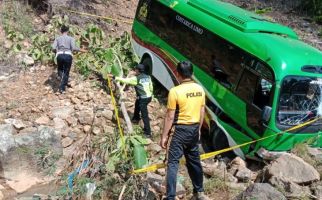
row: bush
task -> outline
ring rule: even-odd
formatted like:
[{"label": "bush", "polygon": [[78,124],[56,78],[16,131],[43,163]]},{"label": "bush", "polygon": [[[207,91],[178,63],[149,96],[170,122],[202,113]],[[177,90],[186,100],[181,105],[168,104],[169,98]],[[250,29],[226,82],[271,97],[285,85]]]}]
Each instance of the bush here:
[{"label": "bush", "polygon": [[304,0],[302,1],[302,5],[301,7],[308,11],[310,15],[312,15],[313,16],[315,21],[318,23],[322,24],[322,1],[320,0]]},{"label": "bush", "polygon": [[20,33],[24,36],[31,36],[33,31],[32,20],[30,14],[32,11],[30,7],[23,4],[23,3],[13,0],[15,1],[4,1],[3,4],[1,11],[1,22],[3,26],[6,33],[7,35],[11,32],[16,32]]}]

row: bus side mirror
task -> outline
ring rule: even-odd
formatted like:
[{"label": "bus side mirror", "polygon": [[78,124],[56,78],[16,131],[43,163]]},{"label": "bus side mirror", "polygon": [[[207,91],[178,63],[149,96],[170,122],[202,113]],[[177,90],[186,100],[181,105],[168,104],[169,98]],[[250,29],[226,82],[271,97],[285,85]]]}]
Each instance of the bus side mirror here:
[{"label": "bus side mirror", "polygon": [[262,112],[262,122],[266,124],[269,122],[271,116],[272,108],[268,106],[265,106]]}]

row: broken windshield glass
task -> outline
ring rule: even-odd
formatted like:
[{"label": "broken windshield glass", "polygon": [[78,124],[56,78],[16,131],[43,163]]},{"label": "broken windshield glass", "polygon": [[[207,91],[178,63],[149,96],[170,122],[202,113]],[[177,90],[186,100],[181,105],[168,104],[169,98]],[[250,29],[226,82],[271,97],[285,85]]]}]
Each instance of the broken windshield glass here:
[{"label": "broken windshield glass", "polygon": [[322,78],[293,76],[287,76],[284,80],[281,86],[281,91],[279,100],[277,120],[280,125],[289,126],[293,126],[298,125],[322,115],[322,104],[321,99],[322,93]]}]

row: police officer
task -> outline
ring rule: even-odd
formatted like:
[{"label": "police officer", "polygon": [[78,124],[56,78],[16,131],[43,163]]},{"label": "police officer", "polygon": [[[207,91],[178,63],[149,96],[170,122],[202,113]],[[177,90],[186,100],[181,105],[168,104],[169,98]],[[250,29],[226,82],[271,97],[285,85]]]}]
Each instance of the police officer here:
[{"label": "police officer", "polygon": [[[147,107],[150,102],[151,102],[153,91],[153,87],[151,77],[148,75],[146,73],[145,65],[141,64],[138,64],[135,68],[135,74],[137,74],[133,77],[127,78],[116,77],[115,80],[124,83],[129,84],[135,86],[137,97],[135,104],[134,115],[132,119],[133,124],[134,123],[138,123],[140,120],[142,115],[142,119],[144,124],[144,135],[149,138],[151,138],[151,134],[150,121],[148,113],[148,109]],[[141,112],[141,117],[140,115]]]},{"label": "police officer", "polygon": [[[167,163],[166,190],[167,200],[175,200],[176,191],[177,173],[180,159],[184,154],[186,161],[186,165],[193,187],[193,192],[194,194],[192,199],[201,200],[208,200],[208,197],[203,194],[203,173],[200,158],[198,143],[200,136],[200,130],[204,117],[205,95],[203,88],[191,79],[193,71],[192,70],[192,65],[189,61],[184,61],[177,64],[177,69],[181,83],[181,84],[173,88],[169,92],[168,97],[167,110],[160,144],[163,149],[168,147],[167,158]],[[174,132],[170,140],[170,130],[174,124]]]},{"label": "police officer", "polygon": [[60,81],[59,92],[61,93],[65,92],[65,89],[68,82],[70,70],[72,64],[73,56],[72,58],[72,53],[73,51],[77,51],[86,52],[86,50],[80,49],[80,48],[76,46],[74,38],[68,35],[69,29],[70,28],[64,25],[61,28],[61,35],[55,39],[54,44],[53,42],[52,47],[56,52],[57,61],[58,67],[58,76],[61,82]]}]

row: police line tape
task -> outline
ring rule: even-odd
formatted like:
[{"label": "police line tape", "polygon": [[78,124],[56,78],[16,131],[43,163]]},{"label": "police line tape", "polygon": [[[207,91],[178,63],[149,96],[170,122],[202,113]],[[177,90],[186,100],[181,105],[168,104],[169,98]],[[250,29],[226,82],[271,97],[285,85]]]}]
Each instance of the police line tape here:
[{"label": "police line tape", "polygon": [[105,16],[97,15],[84,12],[81,12],[73,10],[67,9],[68,8],[61,6],[57,6],[59,7],[63,10],[73,13],[77,14],[91,17],[104,19],[113,21],[120,22],[128,24],[133,24],[133,22],[132,21],[128,21],[114,18]]},{"label": "police line tape", "polygon": [[[236,149],[255,143],[261,141],[280,135],[281,135],[288,132],[299,129],[315,122],[321,119],[322,119],[322,117],[320,117],[298,125],[293,127],[282,132],[278,133],[268,136],[258,139],[248,142],[242,144],[216,151],[200,155],[200,159],[203,160],[215,157],[217,155]],[[159,163],[157,164],[153,164],[149,166],[139,169],[134,170],[133,169],[132,174],[137,174],[150,172],[155,171],[158,169],[165,168],[167,164],[163,163]],[[181,159],[180,160],[180,165],[184,165],[185,163],[185,159],[183,158]]]},{"label": "police line tape", "polygon": [[114,106],[115,115],[117,122],[118,127],[121,140],[123,149],[124,151],[125,156],[127,157],[127,153],[125,147],[125,142],[123,130],[121,126],[121,122],[120,121],[118,107],[117,107],[115,98],[112,88],[111,79],[107,74],[107,83],[108,83],[107,85],[110,91],[110,94],[112,102],[113,108]]}]

